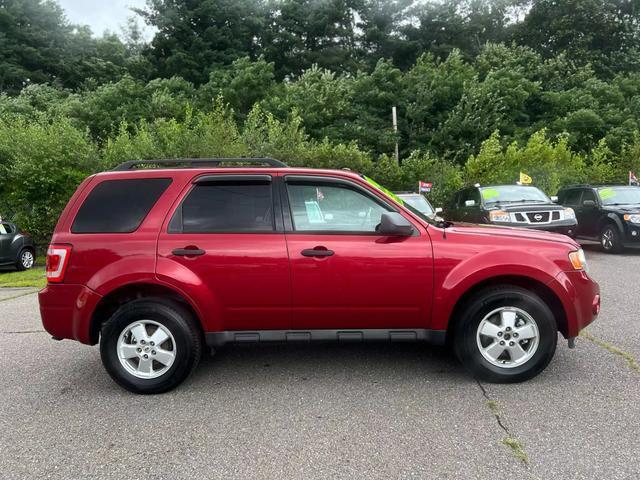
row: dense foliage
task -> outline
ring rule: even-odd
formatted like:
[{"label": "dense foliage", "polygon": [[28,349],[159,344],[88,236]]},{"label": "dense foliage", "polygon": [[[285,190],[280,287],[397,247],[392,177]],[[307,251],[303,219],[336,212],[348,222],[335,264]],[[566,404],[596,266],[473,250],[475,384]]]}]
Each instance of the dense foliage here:
[{"label": "dense foliage", "polygon": [[[640,170],[640,0],[266,0],[149,0],[138,16],[156,29],[154,37],[146,44],[133,19],[120,35],[92,36],[88,28],[69,24],[59,6],[52,0],[0,0],[0,215],[12,217],[44,242],[61,209],[81,178],[129,159],[191,156],[271,155],[294,165],[345,167],[364,172],[392,189],[414,189],[419,178],[435,182],[432,198],[439,206],[452,191],[465,183],[514,182],[522,169],[549,193],[572,181],[624,182],[629,170]],[[391,106],[398,110],[398,132],[391,126]],[[400,149],[401,166],[392,159],[396,142]]]}]

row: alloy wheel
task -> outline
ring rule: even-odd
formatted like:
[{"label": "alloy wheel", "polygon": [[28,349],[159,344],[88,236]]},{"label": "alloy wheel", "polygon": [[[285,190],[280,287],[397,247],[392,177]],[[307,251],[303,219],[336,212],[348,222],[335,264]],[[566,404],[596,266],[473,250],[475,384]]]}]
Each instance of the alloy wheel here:
[{"label": "alloy wheel", "polygon": [[176,344],[173,336],[169,330],[159,323],[151,320],[139,320],[128,325],[120,334],[116,347],[119,360],[124,369],[133,376],[143,379],[152,379],[157,378],[166,373],[172,366],[176,357]]},{"label": "alloy wheel", "polygon": [[503,368],[513,368],[523,365],[533,357],[538,348],[540,337],[538,326],[532,316],[522,309],[515,307],[500,307],[487,314],[479,324],[476,337],[478,349],[485,360],[495,366]]}]

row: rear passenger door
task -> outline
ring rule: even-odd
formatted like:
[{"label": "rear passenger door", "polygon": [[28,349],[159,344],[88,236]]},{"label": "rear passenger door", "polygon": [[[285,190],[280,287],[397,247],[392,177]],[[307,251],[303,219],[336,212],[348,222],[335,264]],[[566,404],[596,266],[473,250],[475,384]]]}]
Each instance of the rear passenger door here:
[{"label": "rear passenger door", "polygon": [[283,229],[279,198],[274,194],[272,177],[268,175],[217,175],[197,177],[185,190],[180,201],[170,211],[159,238],[157,273],[160,279],[184,289],[204,311],[206,331],[288,329],[291,325],[290,312],[291,295],[288,253]]}]

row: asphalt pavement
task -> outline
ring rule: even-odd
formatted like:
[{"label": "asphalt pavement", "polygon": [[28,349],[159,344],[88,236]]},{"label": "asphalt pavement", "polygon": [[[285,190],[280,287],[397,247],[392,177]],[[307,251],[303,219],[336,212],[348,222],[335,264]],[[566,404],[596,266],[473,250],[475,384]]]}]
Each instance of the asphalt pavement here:
[{"label": "asphalt pavement", "polygon": [[97,349],[69,341],[55,342],[41,329],[36,296],[31,290],[0,291],[0,478],[104,478],[125,479],[310,478],[546,479],[640,479],[640,342],[638,301],[640,290],[640,250],[613,257],[586,247],[593,277],[602,284],[603,313],[571,351],[562,340],[550,367],[536,378],[520,385],[480,384],[467,375],[447,350],[416,344],[320,345],[305,346],[285,345],[228,347],[202,362],[195,374],[173,392],[156,396],[136,396],[115,385],[103,370]]}]

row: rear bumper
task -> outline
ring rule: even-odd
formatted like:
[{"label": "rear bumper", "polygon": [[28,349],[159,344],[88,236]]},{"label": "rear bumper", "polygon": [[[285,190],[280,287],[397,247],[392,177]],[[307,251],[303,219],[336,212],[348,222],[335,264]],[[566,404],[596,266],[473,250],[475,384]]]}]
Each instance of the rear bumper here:
[{"label": "rear bumper", "polygon": [[600,303],[600,289],[598,284],[594,281],[583,271],[572,271],[559,273],[549,286],[558,292],[564,308],[566,316],[567,324],[566,332],[563,332],[567,338],[572,338],[578,336],[579,332],[594,321],[599,313]]},{"label": "rear bumper", "polygon": [[92,290],[83,285],[65,284],[49,285],[38,293],[42,323],[46,331],[56,338],[61,339],[74,339],[86,344],[94,344],[95,340],[91,338],[90,326],[92,314],[102,297]]}]

